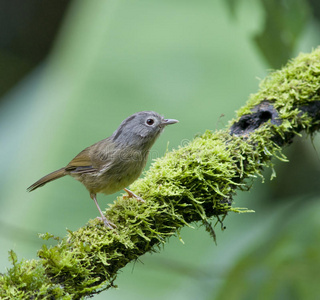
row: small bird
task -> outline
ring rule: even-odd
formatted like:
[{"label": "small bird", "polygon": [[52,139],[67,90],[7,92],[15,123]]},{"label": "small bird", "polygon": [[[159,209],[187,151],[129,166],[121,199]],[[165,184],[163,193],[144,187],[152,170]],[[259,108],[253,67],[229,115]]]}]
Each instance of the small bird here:
[{"label": "small bird", "polygon": [[112,194],[122,189],[128,193],[129,197],[133,197],[140,201],[145,201],[126,188],[139,177],[146,164],[149,152],[152,146],[163,130],[168,125],[178,123],[178,120],[172,119],[165,119],[157,113],[153,111],[141,111],[130,116],[121,123],[119,127],[111,136],[92,145],[86,148],[73,158],[67,166],[57,170],[43,177],[26,189],[30,192],[44,185],[49,182],[67,175],[71,176],[82,183],[87,189],[97,208],[106,227],[112,228],[116,227],[103,214],[98,204],[96,197],[96,193]]}]

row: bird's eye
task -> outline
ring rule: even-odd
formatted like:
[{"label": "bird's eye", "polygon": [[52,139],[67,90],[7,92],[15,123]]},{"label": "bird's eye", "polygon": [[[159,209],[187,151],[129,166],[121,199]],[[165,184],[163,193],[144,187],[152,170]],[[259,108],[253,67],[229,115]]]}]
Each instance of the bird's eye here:
[{"label": "bird's eye", "polygon": [[152,125],[154,124],[154,119],[150,119],[152,118],[146,120],[146,124],[151,126]]}]

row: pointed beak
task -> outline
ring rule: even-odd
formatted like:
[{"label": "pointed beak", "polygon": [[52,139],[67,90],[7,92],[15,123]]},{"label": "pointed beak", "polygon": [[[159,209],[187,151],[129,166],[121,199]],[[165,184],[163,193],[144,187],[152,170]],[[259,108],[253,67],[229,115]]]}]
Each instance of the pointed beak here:
[{"label": "pointed beak", "polygon": [[178,120],[172,119],[163,119],[161,123],[161,125],[166,125],[164,126],[174,124],[180,122]]}]

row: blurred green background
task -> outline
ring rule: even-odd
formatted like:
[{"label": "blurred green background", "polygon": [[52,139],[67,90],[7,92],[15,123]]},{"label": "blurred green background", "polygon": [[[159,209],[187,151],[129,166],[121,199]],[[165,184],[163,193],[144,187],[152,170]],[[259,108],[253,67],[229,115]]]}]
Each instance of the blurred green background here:
[{"label": "blurred green background", "polygon": [[[272,69],[279,68],[301,51],[309,52],[320,44],[319,2],[310,0],[274,1],[261,0],[225,1],[128,1],[102,0],[96,1],[0,0],[0,141],[0,165],[2,174],[0,178],[0,272],[4,272],[10,264],[7,259],[9,249],[16,251],[19,258],[33,259],[43,243],[36,234],[47,232],[64,237],[67,229],[75,230],[97,215],[97,210],[84,187],[71,178],[63,178],[29,194],[25,189],[42,176],[65,165],[83,148],[110,135],[127,116],[141,110],[154,110],[169,118],[177,118],[181,123],[167,129],[154,146],[149,161],[164,154],[167,149],[175,148],[207,129],[224,128],[250,95],[258,90],[259,81]],[[177,238],[172,238],[159,253],[144,255],[141,260],[130,264],[120,272],[117,283],[120,287],[97,295],[95,299],[209,299],[316,299],[318,291],[320,260],[320,212],[319,191],[320,160],[319,156],[320,142],[317,135],[312,143],[304,137],[298,138],[285,151],[291,163],[276,162],[277,178],[270,183],[270,171],[265,171],[266,181],[254,180],[252,191],[237,193],[234,205],[255,210],[254,214],[228,215],[224,223],[227,229],[222,232],[216,227],[218,246],[199,224],[183,230],[181,234],[184,244]],[[116,196],[99,195],[98,199],[101,207],[106,207]]]}]

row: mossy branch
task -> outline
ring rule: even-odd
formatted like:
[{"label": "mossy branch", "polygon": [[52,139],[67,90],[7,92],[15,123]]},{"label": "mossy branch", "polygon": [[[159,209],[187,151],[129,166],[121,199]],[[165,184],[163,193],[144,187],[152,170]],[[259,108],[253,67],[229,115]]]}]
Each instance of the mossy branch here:
[{"label": "mossy branch", "polygon": [[[261,83],[259,92],[251,96],[247,104],[239,110],[237,119],[232,121],[228,129],[214,132],[208,131],[196,138],[187,145],[168,153],[162,158],[155,161],[144,177],[133,184],[130,188],[147,202],[143,203],[120,196],[106,212],[107,218],[117,225],[116,230],[110,230],[96,220],[92,220],[84,228],[71,232],[55,246],[48,248],[44,245],[38,253],[40,260],[18,261],[15,254],[10,251],[10,258],[14,266],[0,277],[0,299],[76,299],[99,292],[113,286],[119,270],[129,262],[150,251],[154,251],[170,237],[179,234],[179,230],[184,226],[190,226],[191,222],[201,221],[214,234],[208,220],[213,217],[226,216],[230,211],[239,212],[244,211],[232,206],[233,197],[238,189],[249,189],[248,179],[261,175],[261,171],[266,167],[272,167],[271,159],[275,157],[281,160],[286,160],[280,148],[292,142],[293,137],[303,130],[311,134],[319,129],[320,111],[320,48],[309,54],[301,54],[282,69],[271,74]],[[43,238],[53,237],[46,233]]]}]

